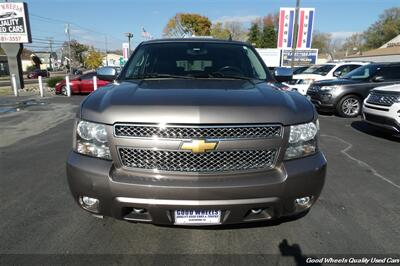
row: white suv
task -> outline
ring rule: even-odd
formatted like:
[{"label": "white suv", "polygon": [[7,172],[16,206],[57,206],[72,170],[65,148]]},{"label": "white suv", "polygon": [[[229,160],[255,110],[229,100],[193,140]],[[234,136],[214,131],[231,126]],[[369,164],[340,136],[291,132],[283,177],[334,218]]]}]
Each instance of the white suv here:
[{"label": "white suv", "polygon": [[396,133],[400,133],[400,83],[395,85],[378,87],[372,90],[368,96],[364,101],[363,110],[363,117],[365,121],[369,123],[383,128],[388,129]]},{"label": "white suv", "polygon": [[340,62],[336,63],[329,63],[311,66],[307,69],[301,74],[297,75],[293,75],[292,81],[287,84],[292,90],[296,90],[302,94],[306,95],[308,89],[312,82],[319,80],[335,79],[342,76],[355,69],[363,65],[369,64],[366,62]]}]

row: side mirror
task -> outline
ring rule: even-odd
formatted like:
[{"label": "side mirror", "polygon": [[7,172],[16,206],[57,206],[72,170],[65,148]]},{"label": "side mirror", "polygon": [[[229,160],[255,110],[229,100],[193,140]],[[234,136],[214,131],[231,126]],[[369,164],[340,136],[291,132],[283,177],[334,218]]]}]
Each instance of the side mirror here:
[{"label": "side mirror", "polygon": [[377,76],[373,77],[372,81],[375,82],[383,82],[384,81],[384,77],[380,76]]},{"label": "side mirror", "polygon": [[293,72],[294,71],[290,68],[281,67],[277,67],[276,69],[275,67],[274,73],[273,71],[275,79],[279,82],[286,82],[292,80]]},{"label": "side mirror", "polygon": [[101,80],[110,81],[110,82],[115,80],[117,76],[117,72],[115,68],[109,67],[101,67],[103,68],[99,68],[96,72],[96,76]]},{"label": "side mirror", "polygon": [[338,77],[339,77],[343,74],[342,73],[341,71],[335,71],[333,74],[333,76]]}]

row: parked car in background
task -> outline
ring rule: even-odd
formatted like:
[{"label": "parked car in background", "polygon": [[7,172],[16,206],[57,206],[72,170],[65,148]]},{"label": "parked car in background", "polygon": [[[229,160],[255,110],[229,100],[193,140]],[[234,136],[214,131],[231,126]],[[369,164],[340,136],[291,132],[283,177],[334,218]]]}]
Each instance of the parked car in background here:
[{"label": "parked car in background", "polygon": [[362,112],[363,110],[363,118],[366,122],[384,129],[389,130],[395,133],[400,133],[400,83],[394,85],[378,87],[372,90],[364,102]]},{"label": "parked car in background", "polygon": [[38,69],[34,69],[36,70],[33,70],[29,72],[28,71],[27,77],[28,79],[32,79],[37,78],[40,76],[45,77],[49,77],[49,72],[46,70]]},{"label": "parked car in background", "polygon": [[[89,93],[93,91],[94,89],[93,81],[93,77],[96,76],[96,72],[92,71],[84,74],[80,76],[76,77],[70,79],[70,84],[71,92],[72,94]],[[65,79],[60,82],[56,84],[55,89],[56,94],[68,95],[67,94],[66,80]],[[97,79],[97,87],[101,87],[106,85],[111,82],[108,81]]]},{"label": "parked car in background", "polygon": [[386,85],[391,85],[400,82],[400,63],[372,63],[356,69],[339,79],[333,80],[324,80],[314,82],[307,91],[307,95],[314,104],[318,110],[328,112],[337,112],[340,116],[347,117],[355,117],[360,114],[363,100],[366,98],[371,90],[376,87]]},{"label": "parked car in background", "polygon": [[307,90],[312,82],[319,80],[335,79],[340,77],[359,67],[369,63],[363,62],[342,62],[338,63],[331,63],[316,65],[311,66],[302,73],[298,75],[293,75],[293,79],[288,84],[291,89],[299,91],[301,94],[305,95],[307,92]]},{"label": "parked car in background", "polygon": [[297,75],[302,74],[305,70],[309,68],[311,66],[296,66],[298,67],[294,67],[293,70],[293,75]]}]

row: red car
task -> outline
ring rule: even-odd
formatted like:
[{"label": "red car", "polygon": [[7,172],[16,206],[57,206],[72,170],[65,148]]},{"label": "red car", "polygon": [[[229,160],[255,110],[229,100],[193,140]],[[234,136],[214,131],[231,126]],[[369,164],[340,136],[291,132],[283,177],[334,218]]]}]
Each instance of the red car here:
[{"label": "red car", "polygon": [[[93,78],[96,74],[95,70],[94,72],[89,72],[82,75],[74,78],[70,78],[70,82],[71,94],[89,93],[93,91],[94,89],[93,82]],[[65,79],[56,84],[55,89],[56,94],[68,95],[67,94],[66,82]],[[110,83],[111,82],[107,81],[101,80],[97,78],[97,86],[98,88],[106,85]]]}]

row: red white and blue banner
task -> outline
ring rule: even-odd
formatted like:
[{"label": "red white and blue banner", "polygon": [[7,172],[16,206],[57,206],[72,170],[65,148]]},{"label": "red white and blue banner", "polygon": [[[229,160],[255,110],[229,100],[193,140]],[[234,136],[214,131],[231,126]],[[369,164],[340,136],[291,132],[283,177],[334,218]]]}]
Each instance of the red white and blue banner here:
[{"label": "red white and blue banner", "polygon": [[299,14],[299,22],[297,44],[297,48],[300,49],[311,49],[312,39],[313,24],[315,13],[315,9],[313,8],[301,8]]},{"label": "red white and blue banner", "polygon": [[[279,27],[277,44],[277,48],[285,49],[286,48],[292,48],[294,37],[295,8],[280,8],[279,19]],[[298,37],[297,41],[296,48],[301,49],[310,49],[312,42],[312,37],[313,25],[315,14],[315,8],[300,8],[299,12],[298,25]]]},{"label": "red white and blue banner", "polygon": [[280,8],[279,17],[279,27],[277,44],[277,48],[290,48],[292,47],[293,37],[294,26],[295,14],[295,8]]}]

